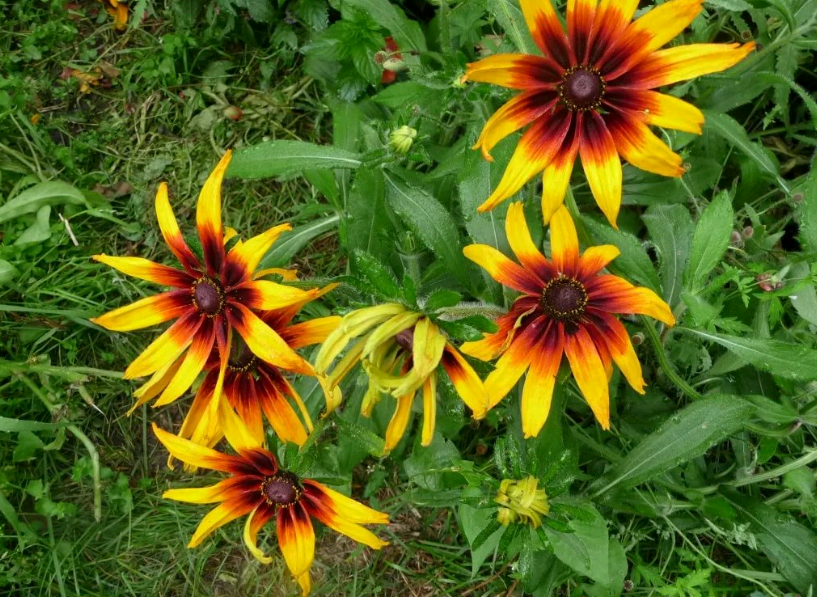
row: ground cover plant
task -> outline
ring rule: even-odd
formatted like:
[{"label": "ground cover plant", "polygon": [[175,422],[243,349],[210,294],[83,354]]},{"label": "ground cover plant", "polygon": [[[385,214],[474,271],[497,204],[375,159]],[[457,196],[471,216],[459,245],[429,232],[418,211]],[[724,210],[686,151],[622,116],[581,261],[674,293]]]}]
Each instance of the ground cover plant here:
[{"label": "ground cover plant", "polygon": [[811,595],[817,585],[816,473],[817,375],[817,175],[815,163],[817,0],[438,0],[215,0],[200,2],[21,0],[0,5],[0,595],[670,595]]}]

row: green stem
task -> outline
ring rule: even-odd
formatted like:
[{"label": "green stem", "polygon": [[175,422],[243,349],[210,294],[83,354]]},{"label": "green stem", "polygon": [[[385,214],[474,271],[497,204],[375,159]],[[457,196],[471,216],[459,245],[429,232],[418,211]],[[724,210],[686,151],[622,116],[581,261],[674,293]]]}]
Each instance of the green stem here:
[{"label": "green stem", "polygon": [[449,54],[451,43],[450,32],[448,0],[440,0],[439,17],[440,41],[440,46],[443,54]]},{"label": "green stem", "polygon": [[660,338],[651,321],[645,317],[641,317],[648,336],[652,344],[660,365],[665,374],[675,386],[691,399],[698,400],[704,398],[701,394],[691,386],[675,371],[670,362]]},{"label": "green stem", "polygon": [[[71,424],[65,427],[78,439],[83,443],[90,456],[92,465],[93,490],[94,494],[94,517],[98,523],[101,519],[101,483],[99,455],[95,447],[88,437],[75,425]],[[40,388],[24,375],[18,375],[18,379],[26,385],[32,393],[40,399],[50,412],[52,416],[56,415],[58,409],[54,403],[50,400]]]}]

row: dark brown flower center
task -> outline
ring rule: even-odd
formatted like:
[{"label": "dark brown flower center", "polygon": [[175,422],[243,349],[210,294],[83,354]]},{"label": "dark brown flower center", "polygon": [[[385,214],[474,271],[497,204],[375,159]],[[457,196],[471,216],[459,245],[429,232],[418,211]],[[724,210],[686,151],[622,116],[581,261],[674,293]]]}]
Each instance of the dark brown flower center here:
[{"label": "dark brown flower center", "polygon": [[209,317],[214,317],[222,312],[224,304],[224,292],[222,286],[216,281],[206,276],[197,280],[193,288],[193,300],[197,308]]},{"label": "dark brown flower center", "polygon": [[261,488],[262,495],[268,504],[278,507],[288,507],[298,502],[302,494],[303,490],[297,477],[291,473],[284,470],[273,476],[265,478]]},{"label": "dark brown flower center", "polygon": [[582,111],[599,108],[605,89],[605,83],[598,70],[590,66],[580,65],[569,69],[564,73],[562,81],[558,87],[559,96],[566,107],[571,110]]},{"label": "dark brown flower center", "polygon": [[543,307],[550,316],[561,321],[576,321],[583,315],[588,299],[584,286],[575,279],[561,276],[548,283],[543,292],[542,301]]},{"label": "dark brown flower center", "polygon": [[241,339],[240,337],[234,337],[228,364],[228,369],[233,372],[238,373],[244,373],[255,369],[258,363],[258,359]]},{"label": "dark brown flower center", "polygon": [[395,341],[399,346],[408,351],[411,352],[413,351],[413,344],[414,328],[409,328],[411,329],[404,330],[398,333],[395,337]]}]

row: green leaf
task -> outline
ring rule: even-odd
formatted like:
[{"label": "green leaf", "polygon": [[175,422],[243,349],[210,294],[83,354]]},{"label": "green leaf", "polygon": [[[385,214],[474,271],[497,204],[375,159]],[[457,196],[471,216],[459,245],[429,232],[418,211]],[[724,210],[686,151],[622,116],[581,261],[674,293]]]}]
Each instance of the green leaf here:
[{"label": "green leaf", "polygon": [[686,328],[679,328],[686,332],[719,344],[723,346],[740,358],[760,370],[788,379],[806,381],[817,380],[817,350],[801,344],[793,344],[771,339],[760,339],[735,336]]},{"label": "green leaf", "polygon": [[801,243],[806,250],[811,253],[817,254],[817,160],[812,161],[811,169],[805,183],[803,190],[803,198],[799,214],[799,238]]},{"label": "green leaf", "polygon": [[463,255],[459,232],[453,218],[438,201],[424,190],[409,186],[389,173],[384,172],[386,183],[386,198],[391,208],[437,257],[454,276],[467,288],[473,288],[472,269]]},{"label": "green leaf", "polygon": [[356,172],[353,184],[348,194],[347,213],[345,220],[345,245],[350,249],[358,248],[373,254],[386,256],[391,253],[393,245],[391,239],[393,227],[388,215],[385,200],[385,184],[382,170],[363,168]]},{"label": "green leaf", "polygon": [[735,491],[723,489],[722,493],[730,501],[732,506],[742,515],[741,519],[749,521],[751,531],[755,536],[761,549],[785,578],[801,593],[808,594],[817,586],[817,535],[810,529],[797,522],[793,517],[780,512],[776,509]]},{"label": "green leaf", "polygon": [[299,173],[305,170],[335,168],[354,169],[362,165],[359,154],[334,147],[318,145],[301,141],[282,140],[265,142],[236,151],[227,172],[227,178],[257,179]]},{"label": "green leaf", "polygon": [[341,416],[334,418],[339,431],[345,442],[348,441],[364,450],[372,456],[379,457],[383,456],[384,452],[385,444],[384,440],[373,432],[360,424],[347,420]]},{"label": "green leaf", "polygon": [[648,208],[642,219],[645,223],[658,253],[661,265],[660,271],[662,280],[663,298],[671,307],[675,306],[680,298],[683,276],[689,259],[693,232],[695,227],[688,210],[683,205],[656,205]]},{"label": "green leaf", "polygon": [[480,567],[491,554],[496,550],[500,540],[506,529],[496,521],[496,507],[477,508],[461,503],[458,507],[458,519],[463,533],[468,541],[471,551],[472,568],[471,575],[473,579]]},{"label": "green leaf", "polygon": [[704,211],[695,229],[690,250],[688,275],[686,281],[687,288],[696,291],[700,289],[708,276],[721,261],[729,245],[734,218],[734,214],[729,193],[724,191],[717,195]]},{"label": "green leaf", "polygon": [[425,38],[419,24],[407,18],[402,10],[387,0],[344,0],[344,4],[358,8],[391,33],[401,50],[409,50],[426,51],[426,46]]},{"label": "green leaf", "polygon": [[13,462],[19,462],[27,460],[31,458],[36,454],[37,450],[44,448],[45,444],[40,438],[31,431],[24,430],[18,433],[18,440],[13,453]]},{"label": "green leaf", "polygon": [[354,249],[351,253],[351,262],[353,274],[364,282],[368,286],[382,299],[387,300],[394,299],[400,295],[400,289],[396,280],[392,272],[387,269],[376,257],[371,254],[359,249]]},{"label": "green leaf", "polygon": [[538,49],[535,45],[527,27],[524,17],[518,5],[509,0],[486,0],[486,7],[502,27],[504,31],[508,34],[519,51],[528,54],[538,54]]},{"label": "green leaf", "polygon": [[739,397],[727,395],[720,395],[706,398],[687,406],[672,416],[654,432],[646,437],[621,461],[614,465],[611,471],[593,485],[602,487],[597,493],[602,493],[616,486],[627,487],[646,481],[706,452],[711,446],[721,441],[740,428],[750,417],[754,410],[753,405]]},{"label": "green leaf", "polygon": [[456,306],[462,299],[462,295],[454,291],[443,289],[438,289],[431,293],[424,305],[424,309],[430,312],[432,312],[442,308]]},{"label": "green leaf", "polygon": [[41,243],[47,240],[51,237],[50,219],[51,205],[44,205],[37,211],[34,222],[15,240],[14,245],[16,246]]},{"label": "green leaf", "polygon": [[58,181],[49,181],[36,184],[0,206],[0,223],[25,215],[38,212],[43,206],[62,204],[87,205],[85,197],[78,189],[67,183]]},{"label": "green leaf", "polygon": [[0,285],[6,284],[12,281],[19,273],[15,266],[9,262],[5,260],[0,259]]},{"label": "green leaf", "polygon": [[47,430],[52,430],[58,428],[60,425],[53,423],[18,419],[14,418],[0,417],[0,432],[18,432],[27,431],[29,432]]},{"label": "green leaf", "polygon": [[282,239],[274,245],[261,262],[259,268],[280,267],[288,265],[294,256],[312,240],[336,227],[339,221],[339,214],[332,214],[304,225],[298,226],[284,235]]},{"label": "green leaf", "polygon": [[[733,118],[725,114],[706,112],[705,125],[731,144],[735,146],[748,156],[764,171],[780,182],[779,171],[779,166],[767,153],[765,149],[759,144],[751,141],[745,129]],[[784,181],[782,186],[786,186]]]},{"label": "green leaf", "polygon": [[706,0],[707,4],[724,9],[735,11],[744,11],[753,9],[753,6],[744,0]]},{"label": "green leaf", "polygon": [[615,230],[606,224],[602,224],[589,218],[583,218],[582,222],[588,229],[595,242],[599,244],[612,244],[618,247],[622,254],[613,261],[611,268],[640,284],[648,287],[656,291],[660,290],[661,285],[652,262],[642,244],[635,236],[625,232]]}]

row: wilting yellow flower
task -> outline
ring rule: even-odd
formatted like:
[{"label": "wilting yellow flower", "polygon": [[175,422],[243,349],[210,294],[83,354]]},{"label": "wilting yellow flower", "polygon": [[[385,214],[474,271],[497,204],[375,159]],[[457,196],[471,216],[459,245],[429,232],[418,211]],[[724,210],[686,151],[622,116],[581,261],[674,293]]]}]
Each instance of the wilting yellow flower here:
[{"label": "wilting yellow flower", "polygon": [[137,396],[141,404],[158,395],[157,406],[173,402],[187,390],[202,370],[216,347],[219,355],[218,395],[229,361],[233,331],[237,332],[250,351],[262,361],[283,369],[307,375],[314,375],[314,370],[277,332],[259,317],[258,312],[285,308],[306,303],[322,292],[317,289],[307,291],[258,278],[273,270],[256,272],[257,265],[281,233],[292,228],[287,224],[279,225],[245,242],[238,241],[229,252],[225,252],[225,234],[221,219],[221,183],[232,154],[227,152],[207,180],[200,194],[197,209],[197,225],[204,259],[200,260],[185,242],[169,203],[167,185],[160,184],[155,203],[159,226],[166,243],[183,266],[181,270],[137,257],[116,257],[95,254],[94,259],[131,276],[171,287],[170,291],[146,298],[91,320],[101,326],[114,331],[131,331],[163,323],[173,319],[177,320],[130,364],[125,373],[125,379],[153,375]]},{"label": "wilting yellow flower", "polygon": [[100,0],[104,5],[107,12],[114,20],[115,28],[120,31],[124,30],[127,26],[128,16],[128,11],[127,2],[120,0]]},{"label": "wilting yellow flower", "polygon": [[155,434],[173,456],[190,465],[230,473],[229,477],[212,486],[187,489],[170,489],[162,497],[197,504],[221,503],[204,517],[187,546],[194,548],[218,528],[234,519],[247,515],[243,536],[245,543],[255,558],[265,564],[273,560],[257,547],[257,532],[275,517],[278,544],[288,568],[301,587],[303,595],[307,595],[311,589],[310,568],[314,558],[315,538],[311,518],[372,548],[379,549],[387,544],[361,525],[389,523],[388,515],[374,510],[315,481],[298,477],[292,472],[280,469],[275,456],[261,446],[233,411],[222,401],[220,407],[225,436],[238,455],[227,455],[170,434],[153,425]]},{"label": "wilting yellow flower", "polygon": [[704,116],[694,105],[652,89],[732,67],[754,49],[754,44],[693,44],[658,50],[684,30],[700,12],[703,0],[669,0],[631,23],[639,0],[567,0],[567,34],[549,0],[521,0],[521,8],[533,38],[544,56],[521,54],[496,54],[469,65],[464,78],[523,91],[498,110],[486,124],[474,148],[480,148],[486,159],[491,160],[490,150],[505,137],[529,124],[500,182],[478,211],[487,211],[514,194],[537,173],[543,172],[542,210],[546,224],[564,200],[576,156],[580,156],[591,191],[610,223],[615,226],[621,202],[622,170],[619,155],[638,168],[661,175],[676,177],[683,175],[682,160],[648,128],[652,125],[700,134]]},{"label": "wilting yellow flower", "polygon": [[651,290],[634,286],[620,277],[599,274],[620,252],[615,246],[607,245],[589,248],[580,256],[576,228],[565,207],[559,208],[550,222],[550,236],[553,259],[548,261],[539,251],[531,238],[521,202],[510,205],[506,221],[506,232],[509,243],[521,266],[492,247],[485,245],[470,245],[464,249],[465,255],[486,270],[496,281],[521,293],[507,314],[497,319],[498,331],[478,341],[463,344],[462,352],[485,361],[501,356],[485,382],[492,408],[506,395],[529,368],[521,399],[523,433],[527,437],[537,436],[548,417],[556,378],[564,352],[578,386],[602,427],[608,430],[610,423],[609,400],[609,379],[614,361],[635,391],[643,394],[645,385],[637,356],[626,330],[614,315],[620,313],[648,315],[672,326],[675,322],[669,306]]},{"label": "wilting yellow flower", "polygon": [[504,527],[512,523],[520,522],[529,525],[533,528],[541,527],[541,515],[547,515],[550,510],[547,495],[544,489],[537,489],[538,481],[535,477],[529,476],[521,480],[505,479],[501,481],[500,488],[494,500],[500,507],[497,514],[497,519]]},{"label": "wilting yellow flower", "polygon": [[484,386],[474,370],[451,344],[437,326],[427,317],[394,302],[351,312],[343,318],[339,327],[327,337],[316,358],[316,369],[319,374],[327,373],[332,363],[352,340],[362,336],[322,381],[326,395],[335,397],[327,406],[330,413],[340,402],[339,383],[359,361],[369,377],[369,387],[362,406],[362,413],[368,417],[383,392],[396,398],[397,404],[386,433],[385,448],[390,451],[399,441],[406,429],[416,391],[422,387],[424,415],[421,444],[427,445],[432,441],[435,423],[437,370],[441,363],[461,398],[472,409],[474,418],[482,418],[487,411],[488,399]]}]

